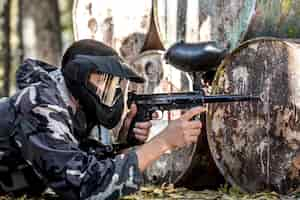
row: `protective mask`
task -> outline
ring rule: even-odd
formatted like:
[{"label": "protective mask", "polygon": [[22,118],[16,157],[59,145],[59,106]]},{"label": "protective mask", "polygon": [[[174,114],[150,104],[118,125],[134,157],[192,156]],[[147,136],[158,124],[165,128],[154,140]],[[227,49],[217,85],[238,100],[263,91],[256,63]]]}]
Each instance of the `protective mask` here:
[{"label": "protective mask", "polygon": [[[118,58],[106,56],[76,56],[76,58],[63,67],[62,71],[68,88],[73,96],[78,99],[81,107],[80,109],[84,111],[88,124],[99,124],[109,129],[115,127],[121,119],[124,108],[124,99],[122,89],[119,87],[120,81],[126,79],[142,83],[143,79],[137,75],[126,66],[120,62]],[[95,86],[89,82],[89,76],[93,73],[101,73],[109,75],[106,78],[108,84],[105,84],[105,87],[100,90]]]}]

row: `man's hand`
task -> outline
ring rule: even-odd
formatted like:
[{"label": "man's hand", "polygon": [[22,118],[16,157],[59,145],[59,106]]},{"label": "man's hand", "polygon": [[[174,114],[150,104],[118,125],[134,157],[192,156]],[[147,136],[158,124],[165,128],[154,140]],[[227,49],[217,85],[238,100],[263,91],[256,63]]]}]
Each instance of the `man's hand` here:
[{"label": "man's hand", "polygon": [[205,108],[201,107],[197,107],[189,110],[178,119],[170,121],[167,127],[158,135],[145,144],[140,146],[137,150],[137,154],[139,166],[139,170],[143,171],[154,161],[158,159],[165,151],[186,146],[187,145],[197,142],[198,138],[201,133],[202,123],[198,120],[192,120],[194,116],[205,112]]},{"label": "man's hand", "polygon": [[167,127],[162,133],[160,137],[161,137],[161,139],[165,141],[168,146],[169,150],[176,148],[184,147],[184,146],[192,144],[197,142],[198,138],[201,133],[202,124],[200,120],[192,120],[193,117],[201,113],[205,112],[205,108],[203,107],[196,107],[191,109],[181,116],[179,119],[170,121]]},{"label": "man's hand", "polygon": [[150,121],[142,122],[137,122],[134,124],[133,133],[128,133],[131,123],[137,112],[137,108],[136,104],[131,104],[130,110],[127,114],[124,121],[122,129],[122,134],[134,134],[134,136],[139,142],[144,143],[147,139],[149,135],[150,129],[152,125]]}]

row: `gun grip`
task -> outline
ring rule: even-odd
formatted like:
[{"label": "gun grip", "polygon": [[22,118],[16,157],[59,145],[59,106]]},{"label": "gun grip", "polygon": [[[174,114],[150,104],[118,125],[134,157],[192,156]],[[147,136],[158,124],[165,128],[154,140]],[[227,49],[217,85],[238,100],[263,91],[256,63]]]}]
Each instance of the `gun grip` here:
[{"label": "gun grip", "polygon": [[144,111],[141,109],[139,110],[138,108],[138,111],[136,115],[133,119],[130,125],[130,127],[128,133],[127,142],[132,145],[140,145],[144,143],[140,141],[135,138],[135,135],[133,131],[134,128],[136,123],[138,122],[142,122],[149,121],[152,119],[152,115],[154,111]]}]

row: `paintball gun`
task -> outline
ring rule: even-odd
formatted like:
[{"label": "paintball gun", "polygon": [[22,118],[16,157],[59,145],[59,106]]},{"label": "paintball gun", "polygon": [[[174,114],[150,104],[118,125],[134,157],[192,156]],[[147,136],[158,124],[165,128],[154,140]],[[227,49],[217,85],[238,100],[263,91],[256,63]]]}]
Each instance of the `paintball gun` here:
[{"label": "paintball gun", "polygon": [[134,102],[137,106],[137,113],[131,124],[130,131],[132,131],[135,122],[147,121],[152,119],[152,114],[156,111],[167,111],[179,109],[189,109],[193,107],[200,106],[206,103],[222,103],[226,102],[257,101],[261,99],[257,96],[251,96],[229,95],[215,95],[205,96],[202,90],[190,92],[170,93],[146,94],[137,94],[133,92],[128,92],[128,108]]},{"label": "paintball gun", "polygon": [[[257,96],[222,95],[210,96],[205,96],[202,88],[199,88],[194,82],[194,89],[198,88],[196,91],[192,92],[170,93],[148,94],[137,94],[133,92],[128,92],[128,108],[134,102],[137,106],[137,113],[130,127],[129,133],[131,133],[135,123],[136,122],[148,121],[152,119],[152,114],[156,111],[167,111],[179,109],[189,109],[193,107],[200,106],[206,103],[216,103],[250,101],[257,101],[261,99]],[[224,49],[219,49],[215,41],[195,43],[186,43],[182,41],[171,46],[166,52],[164,59],[170,64],[182,71],[187,72],[192,72],[194,76],[194,80],[196,80],[196,72],[208,72],[212,70],[214,71],[226,55],[228,50]],[[129,134],[128,140],[135,144],[140,144],[131,136],[134,134]]]}]

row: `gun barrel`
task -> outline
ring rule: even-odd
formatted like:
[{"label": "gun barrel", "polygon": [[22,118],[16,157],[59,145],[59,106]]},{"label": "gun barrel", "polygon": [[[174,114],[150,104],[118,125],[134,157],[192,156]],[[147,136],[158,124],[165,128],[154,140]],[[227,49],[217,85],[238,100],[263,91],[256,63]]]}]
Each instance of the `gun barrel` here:
[{"label": "gun barrel", "polygon": [[213,96],[203,96],[202,104],[203,103],[216,103],[227,102],[231,102],[240,101],[238,102],[245,101],[259,101],[260,99],[260,97],[256,96],[249,96],[231,95],[219,95],[215,96],[211,95]]},{"label": "gun barrel", "polygon": [[188,92],[184,93],[167,93],[151,94],[147,94],[137,95],[133,93],[129,96],[128,101],[129,105],[134,101],[135,103],[145,105],[158,106],[170,109],[176,108],[180,109],[181,108],[191,107],[207,103],[217,103],[230,102],[253,101],[259,101],[260,97],[256,96],[252,96],[230,95],[215,95],[205,96],[198,92]]}]

